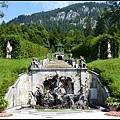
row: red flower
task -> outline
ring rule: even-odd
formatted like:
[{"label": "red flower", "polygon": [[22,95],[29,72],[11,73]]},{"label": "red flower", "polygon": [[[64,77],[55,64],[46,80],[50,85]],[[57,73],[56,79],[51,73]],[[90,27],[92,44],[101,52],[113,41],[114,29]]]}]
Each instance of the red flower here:
[{"label": "red flower", "polygon": [[11,116],[13,114],[7,113],[0,113],[0,117],[4,117]]},{"label": "red flower", "polygon": [[105,113],[105,115],[116,116],[120,117],[120,111],[112,111]]}]

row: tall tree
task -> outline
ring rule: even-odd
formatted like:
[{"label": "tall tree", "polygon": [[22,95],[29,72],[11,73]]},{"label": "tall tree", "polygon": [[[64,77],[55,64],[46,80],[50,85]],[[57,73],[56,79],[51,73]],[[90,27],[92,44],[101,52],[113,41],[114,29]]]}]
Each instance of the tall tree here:
[{"label": "tall tree", "polygon": [[75,30],[74,34],[75,34],[74,44],[77,44],[75,45],[80,44],[81,44],[85,41],[85,37],[83,31],[79,30]]},{"label": "tall tree", "polygon": [[[0,7],[3,8],[8,8],[7,1],[0,1],[0,5],[2,5]],[[3,18],[5,15],[6,14],[2,11],[0,11],[0,18]]]},{"label": "tall tree", "polygon": [[109,4],[109,8],[105,8],[104,7],[103,12],[102,16],[106,19],[109,26],[116,25],[119,21],[120,23],[120,2],[118,1],[110,0],[112,1],[109,1],[105,2]]},{"label": "tall tree", "polygon": [[50,43],[50,47],[52,47],[53,44],[54,48],[56,44],[57,45],[59,41],[60,43],[61,37],[56,28],[53,28],[53,30],[50,34],[50,40],[49,38]]},{"label": "tall tree", "polygon": [[84,33],[86,37],[92,34],[92,25],[91,18],[92,17],[88,16],[86,24],[86,28],[84,29]]},{"label": "tall tree", "polygon": [[65,44],[64,48],[65,52],[69,52],[71,48],[74,43],[75,35],[74,34],[74,30],[69,30],[66,35],[66,36],[63,41],[64,46]]},{"label": "tall tree", "polygon": [[105,24],[105,22],[103,18],[104,17],[98,17],[97,22],[95,29],[95,36],[99,36],[97,35],[102,34],[106,32],[107,28]]},{"label": "tall tree", "polygon": [[39,24],[37,27],[37,33],[42,39],[44,43],[45,48],[46,47],[50,47],[49,38],[49,34],[48,33],[42,24]]},{"label": "tall tree", "polygon": [[23,34],[23,38],[27,40],[29,39],[28,30],[29,30],[27,26],[23,24],[23,25],[20,26]]},{"label": "tall tree", "polygon": [[8,31],[6,32],[9,34],[21,35],[22,33],[21,27],[16,23],[12,23],[14,24],[9,24],[7,27]]}]

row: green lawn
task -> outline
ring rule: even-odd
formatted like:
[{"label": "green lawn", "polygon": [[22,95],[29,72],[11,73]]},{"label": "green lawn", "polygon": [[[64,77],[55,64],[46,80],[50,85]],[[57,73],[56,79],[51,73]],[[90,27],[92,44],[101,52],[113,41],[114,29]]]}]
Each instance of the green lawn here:
[{"label": "green lawn", "polygon": [[20,59],[22,60],[14,59],[8,59],[0,58],[0,82],[1,82],[3,78],[7,77],[11,74],[14,73],[19,72],[20,69],[25,68],[27,69],[30,64],[31,60],[31,58],[27,59]]},{"label": "green lawn", "polygon": [[100,74],[101,80],[101,82],[109,87],[113,95],[118,97],[119,96],[120,98],[120,58],[117,58],[113,59],[99,60],[93,61],[87,64],[88,68],[89,69],[90,69]]}]

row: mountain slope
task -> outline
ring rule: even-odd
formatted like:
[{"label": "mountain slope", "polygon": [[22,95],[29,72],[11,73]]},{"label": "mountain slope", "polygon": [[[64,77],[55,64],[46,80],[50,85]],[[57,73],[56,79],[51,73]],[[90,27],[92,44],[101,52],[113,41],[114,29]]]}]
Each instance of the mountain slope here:
[{"label": "mountain slope", "polygon": [[[16,18],[13,19],[8,22],[8,24],[14,23],[15,22],[19,24],[19,25],[24,24],[28,26],[34,23],[35,24],[42,24],[48,31],[54,28],[55,27],[66,27],[66,29],[81,29],[86,27],[86,23],[88,16],[90,16],[92,21],[92,27],[94,28],[96,24],[97,17],[101,14],[103,6],[104,7],[108,7],[108,5],[104,3],[88,2],[84,2],[86,3],[79,3],[67,6],[68,7],[60,8],[46,12],[42,12],[44,11],[30,15],[21,15]],[[71,28],[70,26],[71,24]]]}]

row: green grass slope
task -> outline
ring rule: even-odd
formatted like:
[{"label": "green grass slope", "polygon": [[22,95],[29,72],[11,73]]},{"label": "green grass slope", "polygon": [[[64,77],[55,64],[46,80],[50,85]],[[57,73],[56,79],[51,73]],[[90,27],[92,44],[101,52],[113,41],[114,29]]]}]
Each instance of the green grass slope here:
[{"label": "green grass slope", "polygon": [[110,88],[111,94],[111,95],[116,97],[120,97],[120,58],[117,58],[113,59],[99,60],[93,61],[87,64],[88,69],[92,70],[92,71],[96,72],[100,75],[100,79],[103,84],[107,86],[108,86],[109,90]]},{"label": "green grass slope", "polygon": [[[29,71],[29,67],[32,60],[32,58],[20,59],[12,59],[0,58],[0,97],[5,95],[6,91],[7,92],[9,87],[14,84],[17,79],[18,75],[19,74],[24,73]],[[40,58],[42,59],[46,57],[47,56],[41,56],[43,57],[37,58],[39,60]]]}]

